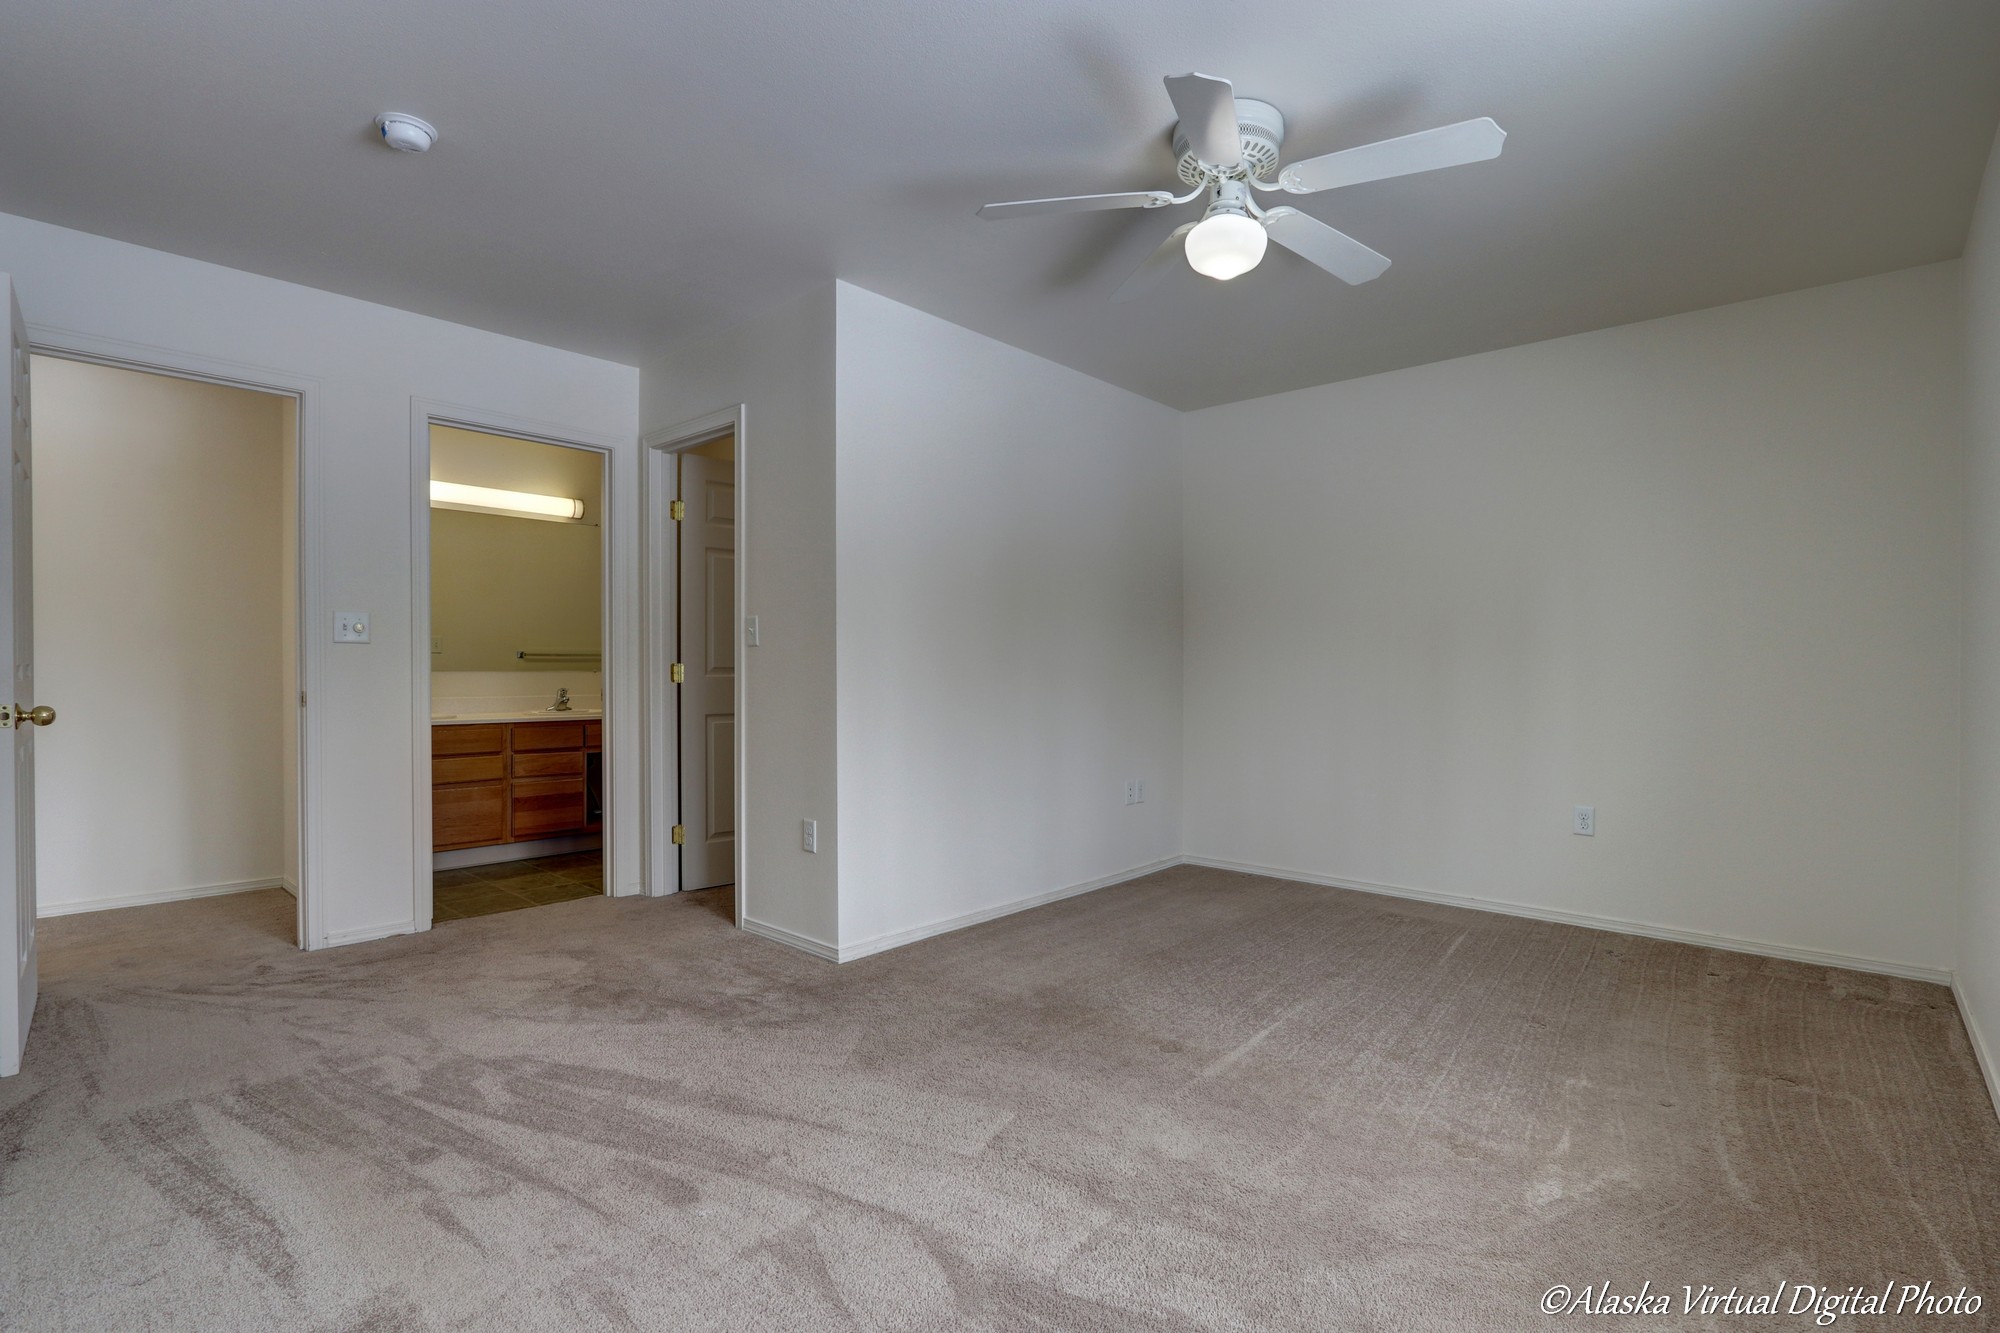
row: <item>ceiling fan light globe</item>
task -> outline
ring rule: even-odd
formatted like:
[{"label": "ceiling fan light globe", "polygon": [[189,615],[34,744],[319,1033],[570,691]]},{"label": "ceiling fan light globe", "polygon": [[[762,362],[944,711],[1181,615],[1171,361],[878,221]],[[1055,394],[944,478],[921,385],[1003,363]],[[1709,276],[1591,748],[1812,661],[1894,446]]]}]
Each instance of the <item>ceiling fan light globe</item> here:
[{"label": "ceiling fan light globe", "polygon": [[1257,267],[1264,256],[1268,241],[1264,227],[1253,218],[1237,213],[1218,213],[1205,218],[1188,233],[1184,243],[1186,258],[1191,268],[1205,276],[1226,282]]}]

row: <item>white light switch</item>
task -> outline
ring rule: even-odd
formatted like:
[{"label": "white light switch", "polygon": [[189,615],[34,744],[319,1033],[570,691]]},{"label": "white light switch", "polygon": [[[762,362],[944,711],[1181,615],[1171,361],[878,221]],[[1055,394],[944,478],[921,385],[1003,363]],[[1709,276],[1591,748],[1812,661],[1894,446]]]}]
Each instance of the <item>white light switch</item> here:
[{"label": "white light switch", "polygon": [[369,615],[364,612],[337,612],[335,618],[334,641],[338,643],[370,643]]},{"label": "white light switch", "polygon": [[757,646],[759,642],[759,631],[758,618],[754,615],[745,617],[744,628],[746,646]]}]

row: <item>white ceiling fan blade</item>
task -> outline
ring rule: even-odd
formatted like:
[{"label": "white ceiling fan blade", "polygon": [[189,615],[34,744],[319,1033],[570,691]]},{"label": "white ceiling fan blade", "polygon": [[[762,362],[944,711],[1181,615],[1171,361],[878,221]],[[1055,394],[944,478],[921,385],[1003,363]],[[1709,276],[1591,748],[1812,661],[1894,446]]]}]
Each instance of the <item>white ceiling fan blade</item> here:
[{"label": "white ceiling fan blade", "polygon": [[1309,193],[1496,158],[1500,153],[1507,134],[1491,118],[1479,118],[1312,158],[1284,167],[1278,185],[1289,192]]},{"label": "white ceiling fan blade", "polygon": [[1185,237],[1198,221],[1184,224],[1172,231],[1150,255],[1125,280],[1109,299],[1116,304],[1135,299],[1152,291],[1164,277],[1182,265]]},{"label": "white ceiling fan blade", "polygon": [[1226,80],[1195,73],[1167,77],[1164,82],[1179,119],[1180,129],[1198,159],[1217,167],[1235,167],[1241,164],[1241,137],[1232,85]]},{"label": "white ceiling fan blade", "polygon": [[978,210],[979,217],[990,219],[1047,214],[1133,208],[1153,208],[1171,205],[1175,200],[1171,193],[1164,191],[1139,191],[1119,193],[1029,200],[987,204]]},{"label": "white ceiling fan blade", "polygon": [[1293,208],[1282,207],[1265,212],[1263,222],[1271,239],[1350,284],[1359,285],[1380,276],[1391,265],[1389,259],[1358,241]]}]

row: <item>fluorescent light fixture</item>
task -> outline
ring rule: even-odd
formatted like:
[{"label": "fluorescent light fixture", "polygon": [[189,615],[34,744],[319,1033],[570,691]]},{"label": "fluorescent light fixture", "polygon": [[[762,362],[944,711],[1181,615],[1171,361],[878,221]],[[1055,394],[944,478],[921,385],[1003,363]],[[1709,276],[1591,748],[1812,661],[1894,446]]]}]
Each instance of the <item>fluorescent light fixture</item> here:
[{"label": "fluorescent light fixture", "polygon": [[579,499],[520,492],[433,480],[429,483],[431,507],[490,513],[555,521],[582,519],[585,504]]},{"label": "fluorescent light fixture", "polygon": [[1218,280],[1231,280],[1255,268],[1264,256],[1268,238],[1262,224],[1243,213],[1216,208],[1186,235],[1184,246],[1188,262],[1196,272]]}]

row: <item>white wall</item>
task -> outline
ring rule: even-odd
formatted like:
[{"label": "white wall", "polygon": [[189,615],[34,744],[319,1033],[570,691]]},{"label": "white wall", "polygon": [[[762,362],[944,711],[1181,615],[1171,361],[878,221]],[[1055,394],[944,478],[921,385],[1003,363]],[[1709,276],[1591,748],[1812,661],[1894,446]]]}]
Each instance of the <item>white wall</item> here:
[{"label": "white wall", "polygon": [[[838,287],[838,630],[841,955],[852,956],[953,920],[998,910],[1177,856],[1181,705],[1178,414],[1150,401],[844,283]],[[1146,803],[1125,805],[1126,780],[1147,780]]]},{"label": "white wall", "polygon": [[[620,525],[612,595],[621,617],[611,648],[616,675],[611,718],[613,812],[636,811],[639,747],[636,703],[637,483],[637,369],[11,216],[0,215],[0,265],[15,281],[32,336],[45,345],[84,346],[157,362],[199,362],[253,383],[302,382],[303,484],[307,494],[308,751],[306,853],[318,870],[309,944],[337,943],[413,929],[419,884],[415,853],[417,744],[412,589],[413,514],[412,417],[414,400],[455,403],[487,424],[539,423],[541,433],[568,438],[582,431],[621,441],[611,469],[612,521]],[[618,892],[637,891],[639,830],[636,817],[617,822],[611,858]],[[330,645],[331,616],[342,609],[371,612],[374,631],[369,645]]]},{"label": "white wall", "polygon": [[[738,452],[739,558],[749,585],[741,614],[759,616],[760,645],[741,654],[746,703],[738,724],[748,753],[743,774],[747,811],[739,837],[744,867],[741,906],[746,925],[822,952],[833,950],[837,927],[837,861],[840,843],[836,758],[834,473],[835,469],[835,292],[831,285],[721,332],[697,334],[669,348],[645,368],[642,419],[649,435],[744,403],[744,429]],[[808,818],[819,821],[820,852],[810,855],[800,849],[799,822]]]},{"label": "white wall", "polygon": [[[1950,263],[1208,410],[1186,418],[1186,850],[1194,856],[1938,970],[1950,968],[1957,861],[1961,411],[1956,312],[1960,266]],[[1570,834],[1575,804],[1596,805],[1597,837]]]},{"label": "white wall", "polygon": [[1989,159],[1964,258],[1968,404],[1966,514],[1964,807],[1962,852],[1964,881],[1956,918],[1958,991],[1963,1012],[1982,1054],[1989,1085],[2000,1099],[2000,1003],[2000,139]]},{"label": "white wall", "polygon": [[37,744],[38,897],[45,915],[289,879],[284,798],[285,737],[297,711],[277,689],[285,664],[284,481],[293,444],[284,397],[40,356],[34,360],[36,649],[38,684],[58,708],[58,723]]}]

